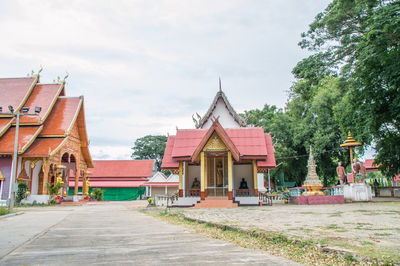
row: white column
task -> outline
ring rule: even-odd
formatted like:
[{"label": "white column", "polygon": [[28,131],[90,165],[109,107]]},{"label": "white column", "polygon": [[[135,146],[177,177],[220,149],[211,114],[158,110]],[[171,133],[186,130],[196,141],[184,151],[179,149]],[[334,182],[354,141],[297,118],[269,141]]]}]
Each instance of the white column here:
[{"label": "white column", "polygon": [[187,161],[183,162],[183,197],[185,197],[186,189],[186,179],[187,173],[186,175],[187,169],[187,162],[185,162]]}]

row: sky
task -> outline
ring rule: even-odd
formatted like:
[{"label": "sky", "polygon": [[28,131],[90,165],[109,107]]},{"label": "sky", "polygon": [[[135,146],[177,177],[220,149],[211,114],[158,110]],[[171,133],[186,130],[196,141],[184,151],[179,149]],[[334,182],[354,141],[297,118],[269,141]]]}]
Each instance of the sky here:
[{"label": "sky", "polygon": [[261,0],[198,0],[170,0],[166,1],[130,0],[63,1],[59,0],[12,0],[0,2],[0,77],[22,77],[33,71],[37,72],[42,65],[41,82],[48,83],[69,73],[66,86],[67,97],[84,95],[87,129],[90,140],[90,149],[93,159],[129,159],[135,139],[151,134],[175,134],[177,128],[195,128],[191,116],[197,112],[202,115],[206,112],[218,90],[218,77],[222,79],[222,89],[237,112],[263,107],[266,103],[283,108],[287,100],[288,91],[294,80],[291,69],[309,53],[301,49],[297,44],[301,39],[300,34],[305,31],[318,13],[324,10],[330,1],[324,0],[291,0],[283,1]]}]

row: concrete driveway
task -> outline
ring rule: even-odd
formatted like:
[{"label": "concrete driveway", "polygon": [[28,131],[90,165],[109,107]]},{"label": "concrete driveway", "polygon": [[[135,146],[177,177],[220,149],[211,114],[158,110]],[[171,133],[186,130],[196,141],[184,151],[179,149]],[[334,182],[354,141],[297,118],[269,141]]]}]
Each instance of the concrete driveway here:
[{"label": "concrete driveway", "polygon": [[119,265],[123,264],[136,265],[157,265],[238,264],[256,264],[289,265],[294,263],[283,258],[276,257],[264,252],[241,248],[229,243],[203,236],[145,215],[137,211],[141,202],[111,202],[77,206],[38,207],[26,209],[24,214],[3,219],[0,219],[0,265],[86,265],[90,264]]}]

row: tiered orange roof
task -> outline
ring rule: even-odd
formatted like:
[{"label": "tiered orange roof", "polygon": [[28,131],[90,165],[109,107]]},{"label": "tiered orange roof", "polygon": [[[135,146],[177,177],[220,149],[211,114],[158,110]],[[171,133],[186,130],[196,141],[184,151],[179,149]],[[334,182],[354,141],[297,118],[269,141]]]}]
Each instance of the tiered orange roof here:
[{"label": "tiered orange roof", "polygon": [[88,147],[88,141],[84,116],[83,97],[66,97],[64,90],[64,82],[52,84],[39,84],[39,74],[32,77],[20,78],[6,78],[0,79],[0,106],[3,110],[0,114],[0,154],[7,154],[11,155],[13,151],[15,135],[15,120],[12,116],[5,114],[9,112],[8,105],[13,106],[15,112],[19,111],[24,107],[30,108],[28,113],[32,114],[35,113],[35,107],[41,107],[41,111],[38,116],[21,116],[20,120],[19,143],[18,153],[25,157],[48,157],[62,146],[69,135],[73,126],[76,122],[81,142],[81,152],[89,168],[94,167],[93,162]]}]

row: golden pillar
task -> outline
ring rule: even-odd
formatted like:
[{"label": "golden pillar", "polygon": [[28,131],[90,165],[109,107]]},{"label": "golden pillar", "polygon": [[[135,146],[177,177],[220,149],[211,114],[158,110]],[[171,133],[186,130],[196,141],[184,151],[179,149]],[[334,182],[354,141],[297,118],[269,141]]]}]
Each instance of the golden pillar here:
[{"label": "golden pillar", "polygon": [[258,196],[258,187],[257,172],[258,172],[257,168],[257,164],[256,160],[254,160],[252,161],[253,167],[253,176],[254,192],[254,196]]},{"label": "golden pillar", "polygon": [[230,151],[228,151],[228,199],[232,200],[233,198],[233,168],[232,155]]},{"label": "golden pillar", "polygon": [[183,162],[180,161],[179,164],[179,197],[183,197]]},{"label": "golden pillar", "polygon": [[206,179],[206,167],[205,156],[204,152],[201,152],[200,157],[200,163],[201,181],[201,190],[200,197],[201,195],[201,200],[204,200],[205,198],[205,191],[206,183],[205,185]]}]

